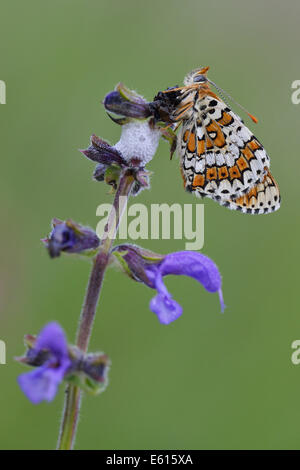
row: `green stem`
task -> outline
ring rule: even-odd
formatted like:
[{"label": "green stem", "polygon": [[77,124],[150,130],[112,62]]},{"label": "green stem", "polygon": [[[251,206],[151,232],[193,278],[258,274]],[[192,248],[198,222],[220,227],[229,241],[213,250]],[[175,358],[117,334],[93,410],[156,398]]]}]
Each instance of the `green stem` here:
[{"label": "green stem", "polygon": [[63,416],[57,449],[60,450],[71,450],[73,446],[75,438],[78,421],[81,399],[81,390],[76,386],[72,386],[68,385],[66,389],[66,395],[63,413]]},{"label": "green stem", "polygon": [[[113,208],[109,215],[104,235],[101,242],[99,252],[93,261],[93,265],[88,284],[85,299],[81,313],[76,344],[85,354],[87,352],[98,302],[105,272],[107,267],[113,242],[117,233],[122,216],[127,204],[134,181],[134,176],[131,170],[126,170],[121,176],[113,204]],[[57,448],[59,450],[71,450],[74,446],[81,403],[81,390],[76,386],[72,385],[68,385],[66,391],[66,395],[63,414]]]}]

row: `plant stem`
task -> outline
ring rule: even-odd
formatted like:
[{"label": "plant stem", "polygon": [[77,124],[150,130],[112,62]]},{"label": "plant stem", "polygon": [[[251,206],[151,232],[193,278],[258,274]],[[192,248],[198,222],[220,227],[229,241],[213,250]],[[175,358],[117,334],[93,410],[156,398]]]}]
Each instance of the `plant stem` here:
[{"label": "plant stem", "polygon": [[59,450],[71,450],[74,444],[79,414],[81,399],[81,390],[78,388],[80,387],[68,385],[66,389],[66,394],[63,412],[63,415],[57,448]]},{"label": "plant stem", "polygon": [[[76,344],[85,354],[87,351],[102,285],[104,276],[109,260],[112,245],[118,230],[122,216],[127,204],[134,181],[134,176],[132,170],[125,170],[121,176],[114,200],[112,209],[109,215],[103,238],[102,238],[99,251],[93,261],[93,266],[91,271],[84,302],[80,318]],[[62,450],[71,450],[74,446],[81,402],[81,390],[76,386],[72,385],[68,385],[66,391],[66,395],[62,420],[57,449]]]}]

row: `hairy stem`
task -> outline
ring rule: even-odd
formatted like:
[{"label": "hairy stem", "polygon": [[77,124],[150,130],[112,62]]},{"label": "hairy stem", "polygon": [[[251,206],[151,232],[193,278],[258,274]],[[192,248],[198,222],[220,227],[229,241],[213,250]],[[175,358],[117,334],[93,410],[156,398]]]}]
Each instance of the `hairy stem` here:
[{"label": "hairy stem", "polygon": [[[83,352],[87,352],[100,293],[104,276],[108,263],[110,253],[114,239],[117,233],[122,216],[127,204],[134,181],[134,176],[131,170],[126,170],[121,176],[116,194],[114,200],[112,209],[109,215],[103,238],[102,238],[99,251],[93,261],[93,266],[91,271],[84,302],[80,318],[76,344]],[[74,446],[81,402],[81,390],[76,386],[72,385],[68,385],[66,391],[66,395],[62,420],[57,449],[62,450],[71,450]]]}]

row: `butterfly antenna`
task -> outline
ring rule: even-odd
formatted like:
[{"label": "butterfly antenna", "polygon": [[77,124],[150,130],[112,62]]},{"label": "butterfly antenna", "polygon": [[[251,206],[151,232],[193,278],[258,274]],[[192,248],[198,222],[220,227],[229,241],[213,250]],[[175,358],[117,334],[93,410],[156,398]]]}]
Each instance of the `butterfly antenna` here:
[{"label": "butterfly antenna", "polygon": [[248,112],[247,109],[234,100],[230,95],[221,88],[219,87],[213,82],[209,79],[208,78],[208,82],[212,84],[219,92],[221,96],[224,100],[227,105],[226,100],[224,96],[224,94],[238,106],[251,118],[254,123],[258,123],[258,119],[253,115]]}]

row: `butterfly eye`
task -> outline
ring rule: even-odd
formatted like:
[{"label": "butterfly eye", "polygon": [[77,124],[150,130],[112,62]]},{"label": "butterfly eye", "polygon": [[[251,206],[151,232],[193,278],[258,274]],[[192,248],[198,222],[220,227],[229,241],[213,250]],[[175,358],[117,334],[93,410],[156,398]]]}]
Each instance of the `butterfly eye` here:
[{"label": "butterfly eye", "polygon": [[207,78],[203,75],[199,74],[201,75],[196,75],[193,79],[194,82],[203,82],[207,81]]}]

